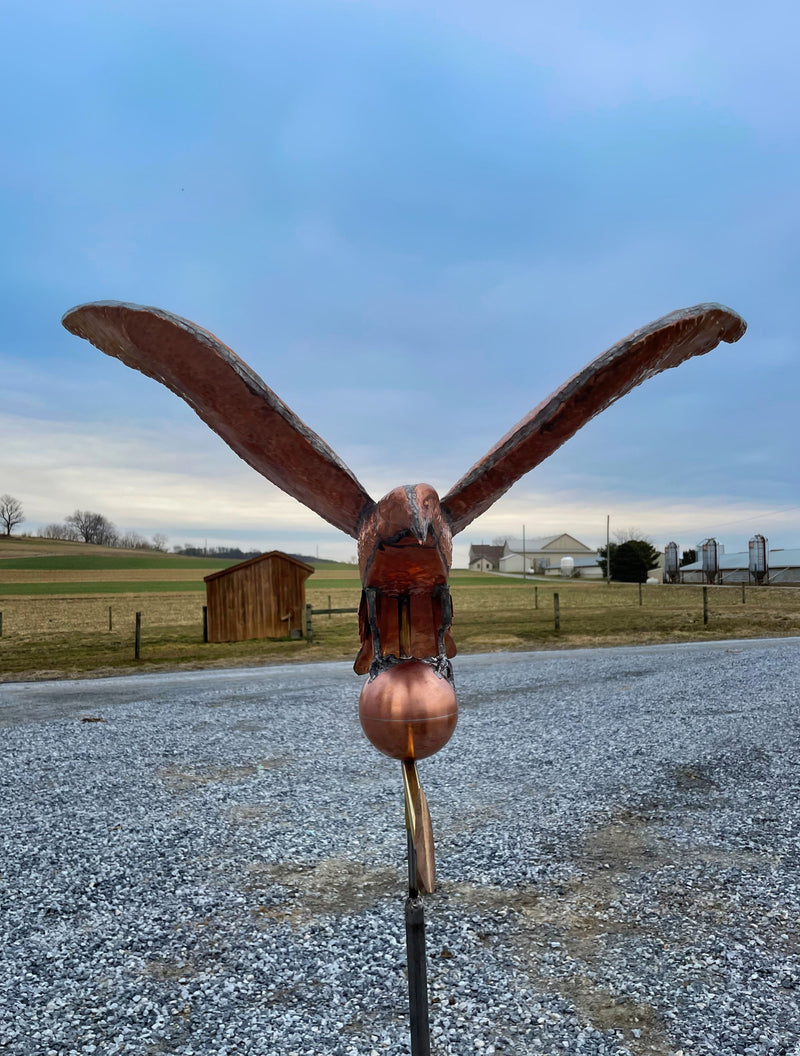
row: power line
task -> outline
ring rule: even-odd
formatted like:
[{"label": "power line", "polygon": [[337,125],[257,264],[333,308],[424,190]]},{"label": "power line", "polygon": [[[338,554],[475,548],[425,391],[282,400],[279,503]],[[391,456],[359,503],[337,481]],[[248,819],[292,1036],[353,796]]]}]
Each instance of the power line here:
[{"label": "power line", "polygon": [[717,529],[761,519],[783,513],[800,510],[800,506],[792,506],[776,510],[763,512],[749,517],[722,523],[723,524],[716,524]]}]

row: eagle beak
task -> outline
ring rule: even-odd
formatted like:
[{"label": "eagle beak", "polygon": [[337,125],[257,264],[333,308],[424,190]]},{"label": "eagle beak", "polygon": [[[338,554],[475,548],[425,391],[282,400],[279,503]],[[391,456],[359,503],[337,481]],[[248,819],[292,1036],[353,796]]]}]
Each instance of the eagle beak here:
[{"label": "eagle beak", "polygon": [[411,533],[419,545],[423,546],[427,544],[429,532],[433,526],[435,512],[432,507],[431,494],[432,489],[427,485],[417,485],[416,487],[407,489],[409,511],[411,515],[409,527]]},{"label": "eagle beak", "polygon": [[431,517],[424,518],[416,513],[411,522],[411,532],[421,546],[426,543],[429,529],[431,522]]},{"label": "eagle beak", "polygon": [[431,500],[429,485],[421,489],[410,486],[403,486],[392,491],[377,504],[376,513],[375,530],[381,545],[394,547],[399,546],[429,546],[429,534],[436,531],[436,506]]}]

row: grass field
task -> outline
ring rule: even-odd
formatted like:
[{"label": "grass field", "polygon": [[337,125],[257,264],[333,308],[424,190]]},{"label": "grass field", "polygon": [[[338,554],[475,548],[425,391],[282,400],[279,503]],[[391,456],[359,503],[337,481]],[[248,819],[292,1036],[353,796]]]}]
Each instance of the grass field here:
[{"label": "grass field", "polygon": [[[240,643],[204,644],[202,638],[203,575],[232,563],[154,554],[97,553],[102,548],[48,550],[39,539],[37,554],[6,540],[0,547],[0,607],[3,633],[0,639],[0,681],[110,673],[116,671],[337,659],[352,660],[358,648],[357,618],[354,614],[315,617],[313,642],[260,640]],[[638,585],[578,581],[527,581],[456,570],[451,579],[454,607],[454,637],[461,653],[790,635],[800,634],[800,589],[788,587],[746,588],[744,603],[740,586],[709,587],[709,623],[704,626],[701,586],[644,586],[640,606]],[[316,608],[356,608],[361,595],[356,567],[325,565],[307,581],[307,601]],[[141,661],[133,661],[134,613],[143,613]],[[560,630],[555,630],[553,594],[559,594]]]},{"label": "grass field", "polygon": [[55,556],[30,557],[1,560],[0,566],[4,570],[32,570],[45,572],[51,570],[88,570],[93,571],[114,569],[156,571],[164,569],[179,569],[183,571],[202,570],[203,574],[238,563],[234,560],[223,560],[208,558],[195,558],[153,553],[152,556],[123,555],[115,556],[96,556],[82,554]]},{"label": "grass field", "polygon": [[203,593],[205,584],[201,581],[197,582],[177,580],[139,581],[127,578],[116,580],[66,580],[7,583],[0,583],[0,597],[12,596],[77,595],[97,595],[151,592],[173,592],[177,591]]},{"label": "grass field", "polygon": [[92,567],[99,567],[106,561],[106,567],[128,567],[126,563],[131,561],[155,567],[164,564],[202,563],[207,562],[213,567],[222,567],[233,562],[228,560],[212,558],[190,558],[153,550],[127,550],[85,543],[19,536],[0,536],[0,567],[30,567],[16,564],[32,559],[41,563],[42,567],[72,567],[76,561],[86,559]]}]

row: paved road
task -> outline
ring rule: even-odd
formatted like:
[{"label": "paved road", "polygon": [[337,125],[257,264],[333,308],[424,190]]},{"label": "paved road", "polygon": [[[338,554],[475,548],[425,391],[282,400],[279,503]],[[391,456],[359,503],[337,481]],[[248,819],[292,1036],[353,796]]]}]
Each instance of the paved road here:
[{"label": "paved road", "polygon": [[[94,706],[105,708],[156,698],[164,702],[194,698],[218,697],[221,693],[227,698],[249,697],[254,682],[264,687],[265,696],[288,683],[324,697],[329,687],[349,687],[357,699],[362,679],[354,674],[348,661],[316,664],[169,672],[105,678],[11,683],[0,684],[0,725],[48,721],[77,715]],[[606,649],[578,649],[565,652],[501,653],[459,657],[455,662],[457,683],[468,685],[471,694],[477,693],[485,703],[491,704],[496,676],[505,681],[504,672],[509,669],[535,670],[543,663],[563,671],[565,680],[570,681],[568,672],[576,662],[592,664],[606,653],[622,664],[626,656],[653,657],[653,672],[663,671],[665,676],[686,657],[743,654],[750,652],[757,655],[777,649],[783,653],[800,643],[800,639],[779,638]]]},{"label": "paved road", "polygon": [[[406,1053],[402,918],[404,840],[399,768],[366,746],[357,724],[356,701],[360,682],[345,663],[0,686],[0,1052],[22,1054],[332,1054]],[[420,767],[436,826],[440,890],[427,901],[432,1034],[436,1053],[582,1053],[642,1056],[800,1056],[800,739],[797,714],[800,639],[457,658],[460,723],[451,745]]]}]

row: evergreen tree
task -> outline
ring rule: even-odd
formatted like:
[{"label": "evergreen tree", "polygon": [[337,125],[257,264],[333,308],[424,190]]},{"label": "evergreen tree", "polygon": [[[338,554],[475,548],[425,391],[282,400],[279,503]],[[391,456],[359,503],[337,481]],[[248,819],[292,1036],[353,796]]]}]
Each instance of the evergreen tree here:
[{"label": "evergreen tree", "polygon": [[[622,543],[610,545],[611,578],[620,582],[646,582],[649,571],[658,566],[659,554],[648,540],[631,539]],[[606,565],[606,547],[599,550],[599,563],[605,576],[607,574]]]}]

